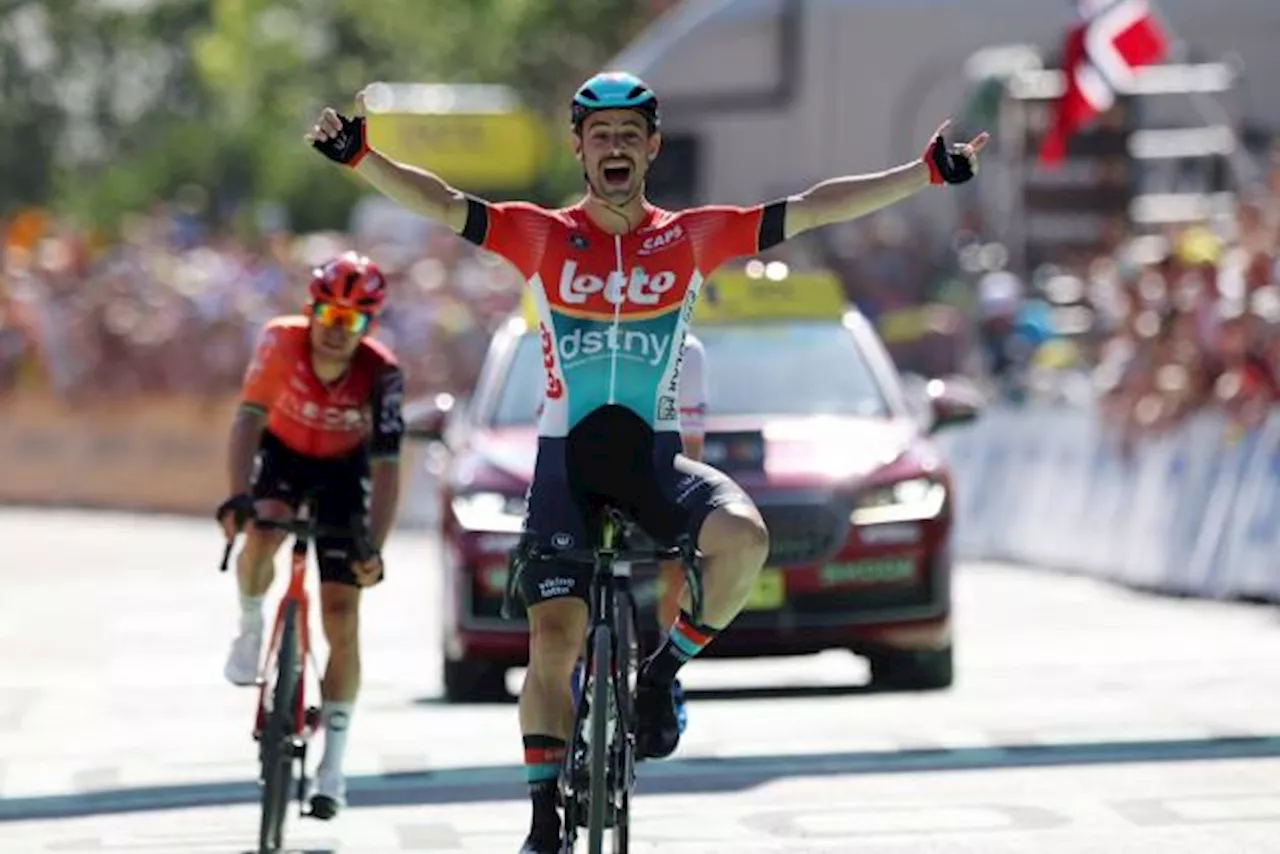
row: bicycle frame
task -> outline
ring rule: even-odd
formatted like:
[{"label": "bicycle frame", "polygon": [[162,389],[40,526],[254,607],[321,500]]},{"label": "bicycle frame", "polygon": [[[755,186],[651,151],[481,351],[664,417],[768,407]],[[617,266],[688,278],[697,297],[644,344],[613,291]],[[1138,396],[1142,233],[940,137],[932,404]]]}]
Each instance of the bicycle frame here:
[{"label": "bicycle frame", "polygon": [[313,733],[317,722],[310,719],[305,701],[305,679],[311,654],[310,619],[310,596],[305,586],[306,576],[306,564],[310,543],[309,538],[295,535],[290,554],[290,578],[286,591],[277,605],[271,638],[261,665],[257,681],[258,697],[254,738],[260,737],[266,723],[266,693],[268,688],[265,667],[274,660],[279,649],[285,612],[290,603],[296,603],[298,643],[301,669],[298,695],[293,713],[293,735],[307,738]]},{"label": "bicycle frame", "polygon": [[[616,575],[617,553],[614,548],[617,530],[613,519],[606,514],[602,527],[601,546],[594,550],[595,555],[588,607],[590,616],[587,637],[591,636],[596,628],[607,628],[613,633],[616,645],[617,595],[631,596],[629,568],[626,575]],[[591,649],[586,649],[585,672],[590,672]]]},{"label": "bicycle frame", "polygon": [[[280,851],[283,844],[284,819],[289,803],[295,799],[302,803],[306,782],[307,744],[319,727],[319,709],[306,705],[308,661],[313,665],[310,630],[310,597],[306,588],[307,559],[312,543],[323,537],[350,537],[357,559],[364,560],[372,551],[363,514],[354,516],[349,527],[322,527],[312,522],[314,507],[309,507],[305,517],[286,521],[268,519],[254,520],[258,531],[275,530],[292,536],[289,585],[277,606],[271,636],[255,682],[258,692],[253,736],[259,745],[259,760],[262,771],[262,807],[259,841],[259,851]],[[234,538],[229,538],[219,571],[227,570]],[[296,795],[289,795],[295,764],[299,762]],[[268,713],[268,689],[273,706]],[[286,634],[286,626],[292,623],[292,631]]]},{"label": "bicycle frame", "polygon": [[[698,554],[687,534],[675,548],[636,549],[618,548],[619,534],[630,525],[617,510],[605,507],[602,511],[599,544],[592,549],[543,552],[531,541],[523,541],[512,553],[501,613],[506,619],[512,616],[511,604],[521,572],[533,560],[548,560],[591,565],[592,571],[588,601],[590,619],[585,638],[583,698],[575,711],[572,733],[559,783],[566,803],[563,844],[576,842],[579,825],[587,829],[589,853],[602,852],[605,828],[613,827],[615,851],[629,850],[629,807],[636,766],[633,676],[637,675],[641,658],[637,611],[630,584],[630,564],[676,558],[683,562],[695,620],[701,614],[702,596]],[[587,793],[586,816],[580,816],[583,795]],[[619,615],[619,602],[627,602],[625,618]],[[608,702],[613,704],[614,721],[608,721]],[[602,669],[597,662],[601,653],[609,659]],[[578,754],[585,745],[585,769]],[[593,699],[588,705],[588,679]],[[626,571],[619,571],[619,564],[627,565]],[[633,643],[637,654],[630,657]]]}]

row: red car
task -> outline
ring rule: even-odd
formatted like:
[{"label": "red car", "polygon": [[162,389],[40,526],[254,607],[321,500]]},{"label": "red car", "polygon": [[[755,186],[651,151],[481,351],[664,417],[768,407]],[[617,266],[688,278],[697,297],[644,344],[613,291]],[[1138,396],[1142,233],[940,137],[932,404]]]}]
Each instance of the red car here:
[{"label": "red car", "polygon": [[[974,419],[978,410],[971,386],[937,380],[927,383],[928,410],[912,401],[872,326],[838,297],[818,301],[798,275],[791,305],[777,298],[778,282],[769,282],[771,300],[745,299],[732,273],[709,282],[693,327],[705,346],[710,395],[705,460],[732,475],[756,501],[771,533],[771,553],[748,607],[708,650],[710,656],[750,657],[807,654],[841,647],[868,658],[874,686],[903,690],[944,688],[953,682],[950,610],[952,491],[948,471],[929,435],[940,428]],[[524,316],[511,318],[493,338],[476,390],[466,406],[453,411],[429,402],[410,417],[410,435],[441,441],[448,452],[440,487],[439,525],[445,575],[442,649],[446,697],[453,702],[505,698],[505,672],[528,662],[526,625],[499,618],[508,551],[517,540],[536,448],[536,414],[542,387],[539,343]],[[637,590],[642,609],[657,597],[652,584]]]}]

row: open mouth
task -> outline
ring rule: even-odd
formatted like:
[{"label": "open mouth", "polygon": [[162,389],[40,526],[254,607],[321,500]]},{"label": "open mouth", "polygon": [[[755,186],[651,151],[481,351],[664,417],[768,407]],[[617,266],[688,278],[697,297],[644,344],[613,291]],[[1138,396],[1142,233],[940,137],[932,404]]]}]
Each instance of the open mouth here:
[{"label": "open mouth", "polygon": [[631,164],[610,164],[603,168],[602,173],[605,183],[610,186],[624,186],[628,184],[632,173]]}]

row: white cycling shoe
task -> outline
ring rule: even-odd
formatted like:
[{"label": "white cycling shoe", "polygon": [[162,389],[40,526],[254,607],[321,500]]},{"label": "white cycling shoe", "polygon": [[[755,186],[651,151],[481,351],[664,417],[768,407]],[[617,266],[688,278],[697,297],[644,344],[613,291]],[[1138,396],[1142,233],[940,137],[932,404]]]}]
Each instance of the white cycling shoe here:
[{"label": "white cycling shoe", "polygon": [[345,776],[340,772],[323,768],[318,768],[313,784],[309,803],[311,817],[321,820],[333,819],[347,805]]},{"label": "white cycling shoe", "polygon": [[243,630],[233,643],[224,668],[224,675],[228,681],[237,686],[253,686],[257,681],[263,634],[262,628],[254,630]]}]

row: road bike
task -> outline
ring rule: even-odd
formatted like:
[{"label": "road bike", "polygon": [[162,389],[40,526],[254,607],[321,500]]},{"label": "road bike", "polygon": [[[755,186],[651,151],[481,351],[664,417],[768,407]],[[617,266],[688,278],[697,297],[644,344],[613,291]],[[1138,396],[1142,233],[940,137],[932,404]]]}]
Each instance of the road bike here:
[{"label": "road bike", "polygon": [[[307,664],[319,673],[311,648],[309,624],[310,598],[305,586],[307,558],[313,542],[322,537],[350,539],[354,544],[354,559],[363,560],[372,554],[363,516],[358,516],[346,527],[322,527],[314,522],[314,506],[293,520],[252,519],[257,530],[276,530],[293,537],[290,578],[285,592],[278,605],[273,628],[256,684],[259,692],[252,735],[259,746],[261,810],[258,847],[259,854],[274,854],[282,849],[286,816],[291,795],[298,800],[300,818],[309,815],[305,802],[307,745],[319,726],[319,708],[307,702]],[[228,569],[235,538],[228,541],[219,571]]]},{"label": "road bike", "polygon": [[603,854],[606,830],[612,830],[612,854],[627,854],[630,840],[630,803],[635,784],[636,749],[635,688],[642,654],[636,604],[631,587],[631,565],[679,559],[684,567],[695,622],[700,618],[702,606],[700,556],[688,535],[683,535],[673,547],[630,548],[626,544],[643,538],[640,528],[618,509],[606,504],[596,515],[599,540],[590,549],[542,551],[531,539],[519,544],[512,554],[502,609],[502,616],[512,619],[519,576],[530,564],[546,561],[592,566],[589,600],[590,617],[585,646],[584,684],[559,782],[564,818],[561,852],[572,854],[580,831],[586,829],[589,854]]}]

